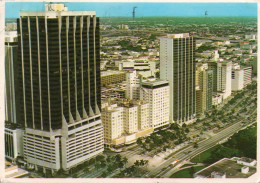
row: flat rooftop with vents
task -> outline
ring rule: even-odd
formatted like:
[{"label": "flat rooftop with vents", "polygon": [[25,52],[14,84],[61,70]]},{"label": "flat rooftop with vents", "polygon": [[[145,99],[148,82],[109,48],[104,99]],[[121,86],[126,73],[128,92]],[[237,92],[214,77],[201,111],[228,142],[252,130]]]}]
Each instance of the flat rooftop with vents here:
[{"label": "flat rooftop with vents", "polygon": [[245,166],[245,164],[240,162],[242,162],[243,158],[234,157],[234,158],[228,159],[229,158],[224,158],[209,166],[199,171],[194,174],[194,178],[247,178],[255,173],[256,173],[256,167],[254,166]]}]

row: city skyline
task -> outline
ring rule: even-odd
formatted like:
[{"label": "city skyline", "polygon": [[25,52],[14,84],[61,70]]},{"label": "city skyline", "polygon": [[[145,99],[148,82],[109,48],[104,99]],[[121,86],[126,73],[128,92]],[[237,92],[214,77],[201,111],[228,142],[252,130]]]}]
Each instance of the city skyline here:
[{"label": "city skyline", "polygon": [[[133,6],[137,6],[135,14],[136,17],[165,16],[188,17],[204,17],[207,10],[207,17],[223,17],[227,16],[238,17],[257,17],[257,3],[179,3],[175,2],[169,3],[162,3],[156,2],[152,3],[142,2],[135,3],[123,2],[118,2],[114,3],[110,2],[99,2],[95,3],[91,2],[66,2],[65,5],[68,6],[71,11],[90,11],[95,9],[98,17],[132,17]],[[26,11],[44,11],[44,6],[45,2],[6,2],[5,7],[5,18],[19,18],[19,11],[23,10]],[[82,6],[82,4],[86,4],[86,6]],[[12,11],[8,11],[8,9],[12,9]]]}]

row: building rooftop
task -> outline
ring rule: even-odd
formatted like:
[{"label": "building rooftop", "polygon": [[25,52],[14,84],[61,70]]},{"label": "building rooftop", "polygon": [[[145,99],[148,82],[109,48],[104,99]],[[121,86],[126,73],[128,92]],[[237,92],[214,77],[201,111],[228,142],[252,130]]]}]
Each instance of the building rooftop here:
[{"label": "building rooftop", "polygon": [[245,165],[239,164],[238,165],[237,161],[225,158],[217,162],[195,173],[195,175],[201,176],[206,178],[210,178],[212,173],[213,172],[217,172],[226,173],[226,178],[246,178],[256,173],[256,168],[254,167],[249,167],[249,172],[246,174],[242,173],[241,170],[244,166]]},{"label": "building rooftop", "polygon": [[29,174],[29,172],[20,168],[18,168],[18,166],[11,163],[7,161],[5,161],[5,178],[14,178],[21,177],[25,175]]},{"label": "building rooftop", "polygon": [[94,11],[68,11],[68,8],[63,4],[58,4],[48,3],[50,4],[45,4],[45,11],[20,11],[20,16],[44,16],[48,18],[56,18],[60,16],[79,16],[88,15],[95,16],[96,14],[96,12]]},{"label": "building rooftop", "polygon": [[142,82],[142,86],[146,87],[145,86],[151,87],[162,86],[166,86],[170,83],[168,81],[164,80],[156,80],[154,81],[146,81]]},{"label": "building rooftop", "polygon": [[20,14],[21,17],[26,16],[43,16],[49,18],[56,18],[60,16],[82,16],[86,15],[95,16],[96,14],[96,12],[94,11],[21,11]]},{"label": "building rooftop", "polygon": [[105,76],[115,74],[126,73],[122,71],[113,70],[109,70],[107,71],[103,71],[101,72],[101,76]]},{"label": "building rooftop", "polygon": [[189,37],[189,33],[180,33],[178,34],[167,34],[167,37],[165,38],[185,38]]},{"label": "building rooftop", "polygon": [[250,163],[256,160],[250,158],[244,157],[240,157],[242,158],[234,158],[234,160],[239,160]]}]

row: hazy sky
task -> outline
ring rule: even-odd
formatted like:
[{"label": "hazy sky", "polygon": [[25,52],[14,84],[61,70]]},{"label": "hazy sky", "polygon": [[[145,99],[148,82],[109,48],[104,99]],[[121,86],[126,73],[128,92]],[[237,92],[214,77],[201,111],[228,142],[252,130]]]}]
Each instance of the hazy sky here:
[{"label": "hazy sky", "polygon": [[[208,16],[257,16],[257,3],[175,3],[161,3],[157,2],[153,3],[128,3],[124,2],[116,3],[98,3],[86,2],[76,3],[68,2],[64,4],[68,6],[69,10],[76,11],[88,10],[95,11],[99,17],[121,16],[128,17],[132,16],[133,7],[137,5],[136,12],[136,17],[153,16],[204,16],[205,11],[208,11]],[[23,3],[21,2],[6,2],[5,13],[6,18],[15,18],[19,17],[19,10],[40,11],[44,11],[44,3],[38,2]]]}]

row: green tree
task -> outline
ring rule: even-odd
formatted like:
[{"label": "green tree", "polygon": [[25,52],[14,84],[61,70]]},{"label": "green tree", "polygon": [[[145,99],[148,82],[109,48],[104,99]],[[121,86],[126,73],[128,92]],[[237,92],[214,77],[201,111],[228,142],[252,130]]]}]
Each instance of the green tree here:
[{"label": "green tree", "polygon": [[103,171],[101,175],[101,177],[105,178],[106,176],[107,178],[108,172],[107,171]]},{"label": "green tree", "polygon": [[140,162],[140,166],[144,166],[145,164],[143,159],[141,159]]},{"label": "green tree", "polygon": [[96,162],[95,164],[95,168],[98,169],[102,166],[101,165],[100,162]]},{"label": "green tree", "polygon": [[170,129],[174,130],[178,130],[180,128],[178,124],[177,123],[173,123],[170,125]]},{"label": "green tree", "polygon": [[138,138],[136,142],[139,146],[140,144],[141,146],[142,142],[141,138]]},{"label": "green tree", "polygon": [[106,158],[106,162],[109,163],[111,162],[111,156],[108,155]]},{"label": "green tree", "polygon": [[186,133],[189,133],[190,130],[187,128],[185,130]]},{"label": "green tree", "polygon": [[223,146],[220,146],[222,147],[213,152],[212,157],[212,158],[217,160],[220,159],[225,158],[223,157],[230,158],[235,156],[239,156],[239,151],[236,149],[231,148]]},{"label": "green tree", "polygon": [[108,165],[107,171],[110,172],[112,172],[114,170],[114,166],[110,164],[111,165]]},{"label": "green tree", "polygon": [[136,166],[140,166],[140,161],[138,160],[136,160],[134,164]]},{"label": "green tree", "polygon": [[192,175],[193,176],[195,172],[195,168],[192,166],[189,170],[190,175]]},{"label": "green tree", "polygon": [[118,162],[121,161],[122,158],[120,154],[118,154],[115,156],[115,160]]},{"label": "green tree", "polygon": [[85,173],[88,173],[90,169],[88,168],[90,167],[85,167],[84,170]]},{"label": "green tree", "polygon": [[119,161],[118,166],[119,168],[123,168],[124,164],[123,161]]},{"label": "green tree", "polygon": [[128,161],[129,160],[125,157],[124,156],[123,161],[124,165],[126,166],[126,165]]},{"label": "green tree", "polygon": [[193,147],[196,148],[198,148],[198,144],[199,143],[195,142]]}]

